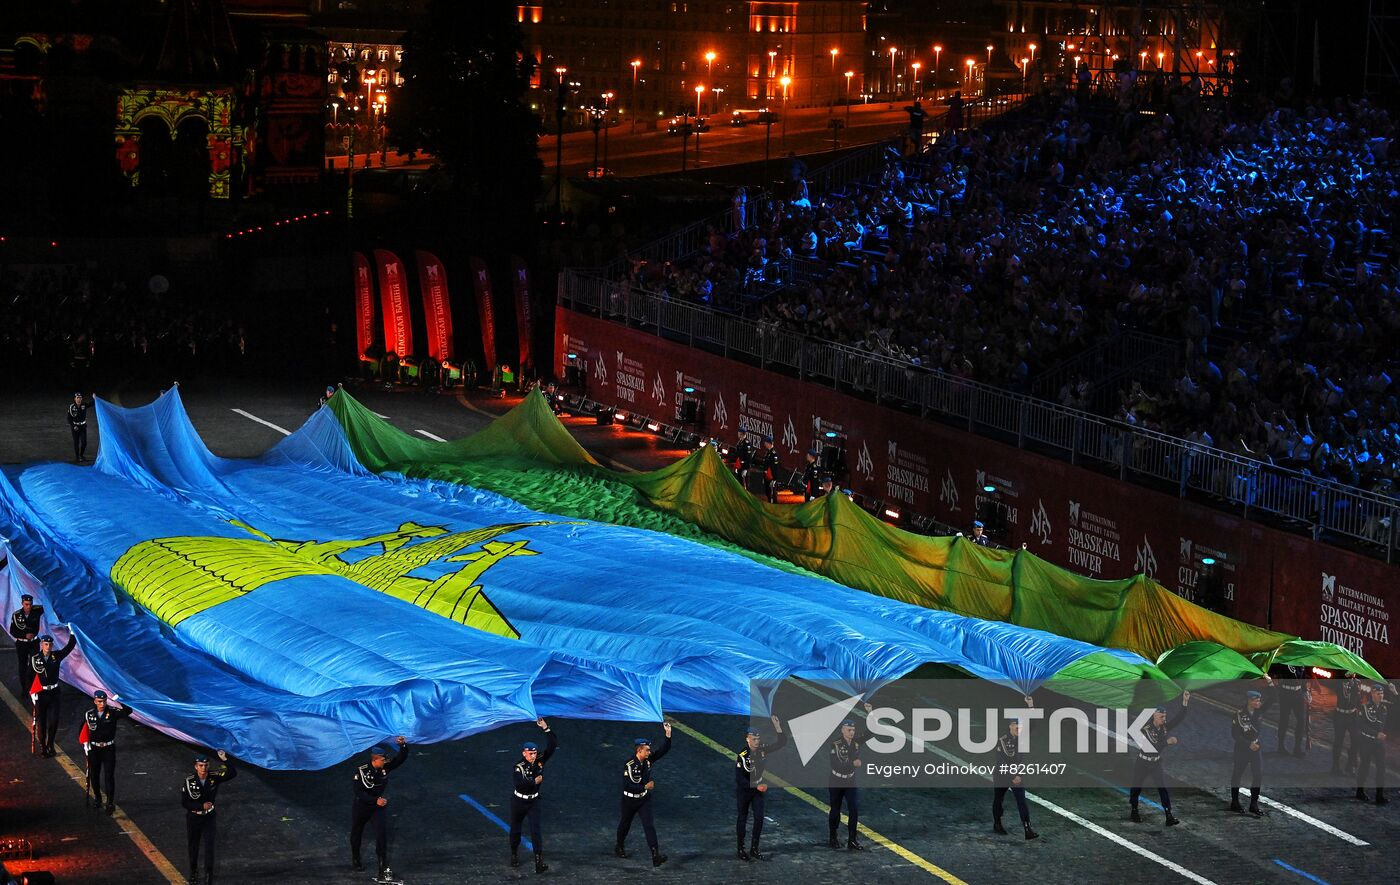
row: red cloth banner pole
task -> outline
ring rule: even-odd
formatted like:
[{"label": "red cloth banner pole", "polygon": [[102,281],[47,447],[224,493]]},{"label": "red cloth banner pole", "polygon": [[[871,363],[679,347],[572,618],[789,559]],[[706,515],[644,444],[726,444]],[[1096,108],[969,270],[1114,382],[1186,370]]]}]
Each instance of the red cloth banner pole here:
[{"label": "red cloth banner pole", "polygon": [[418,249],[415,253],[420,288],[425,312],[428,341],[427,345],[429,356],[439,363],[449,362],[454,353],[454,344],[450,298],[445,269],[439,259],[431,253]]},{"label": "red cloth banner pole", "polygon": [[356,329],[358,358],[363,359],[374,343],[374,314],[373,287],[370,264],[367,258],[360,252],[353,252],[352,257],[355,303]]},{"label": "red cloth banner pole", "polygon": [[527,367],[533,368],[531,345],[533,333],[533,320],[530,300],[528,267],[519,256],[512,256],[513,284],[519,344],[519,368],[522,378],[527,375]]},{"label": "red cloth banner pole", "polygon": [[377,249],[372,252],[378,269],[380,294],[383,308],[386,349],[395,352],[402,361],[411,355],[413,349],[410,310],[405,287],[405,271],[401,260],[392,252]]},{"label": "red cloth banner pole", "polygon": [[480,258],[472,256],[469,260],[478,307],[481,329],[483,348],[488,376],[493,374],[497,365],[496,355],[494,311],[492,288],[489,272],[485,264]]}]

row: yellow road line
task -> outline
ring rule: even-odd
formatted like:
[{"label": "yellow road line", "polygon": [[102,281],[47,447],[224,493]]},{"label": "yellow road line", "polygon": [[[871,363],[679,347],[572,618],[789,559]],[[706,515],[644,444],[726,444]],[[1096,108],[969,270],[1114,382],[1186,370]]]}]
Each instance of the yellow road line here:
[{"label": "yellow road line", "polygon": [[[858,830],[873,843],[889,850],[905,861],[952,885],[968,885],[964,880],[866,826],[862,823]],[[830,806],[805,791],[790,784],[770,773],[771,781],[795,797],[829,815]],[[673,726],[713,750],[729,757],[733,751],[691,727],[672,719]],[[846,816],[842,815],[842,823],[846,823]]]},{"label": "yellow road line", "polygon": [[[118,806],[111,817],[160,874],[173,885],[183,885],[187,880],[129,817]],[[55,758],[76,785],[82,786],[85,782],[84,772],[61,747],[56,747],[57,754]],[[22,725],[29,727],[31,719],[19,702],[8,690],[0,693],[8,707]]]}]

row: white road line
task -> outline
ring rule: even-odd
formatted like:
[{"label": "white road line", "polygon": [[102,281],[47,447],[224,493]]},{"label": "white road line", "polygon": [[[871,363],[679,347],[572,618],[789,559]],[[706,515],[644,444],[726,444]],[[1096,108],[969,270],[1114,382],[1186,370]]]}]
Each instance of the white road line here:
[{"label": "white road line", "polygon": [[390,420],[390,416],[375,412],[371,413],[382,419],[386,420]]},{"label": "white road line", "polygon": [[230,410],[245,417],[255,422],[268,427],[280,433],[285,436],[289,436],[291,432],[280,426],[265,420],[242,409],[235,408]]},{"label": "white road line", "polygon": [[[1027,791],[1026,795],[1029,800],[1129,850],[1170,870],[1199,885],[1217,885],[1213,881],[1206,878],[1094,823],[1035,794]],[[937,746],[926,745],[926,749],[953,763],[964,765],[966,761]],[[833,702],[840,700],[800,680],[796,683],[814,695]],[[905,731],[906,736],[912,737]]]},{"label": "white road line", "polygon": [[[1259,799],[1267,805],[1338,838],[1357,846],[1369,846],[1368,842],[1299,810],[1261,794]],[[1110,736],[1126,747],[1127,738],[1110,729],[1106,729],[1096,723],[1090,723],[1092,728]],[[1230,709],[1210,699],[1204,699],[1213,705],[1226,710]],[[1249,791],[1242,786],[1238,791],[1245,794]],[[1197,697],[1193,695],[1193,700]]]},{"label": "white road line", "polygon": [[416,429],[416,432],[431,440],[439,442],[447,442],[443,438],[423,429]]},{"label": "white road line", "polygon": [[1186,868],[1116,834],[1038,795],[1028,792],[1026,797],[1031,801],[1054,812],[1127,849],[1170,870],[1199,885],[1216,885],[1212,881]]}]

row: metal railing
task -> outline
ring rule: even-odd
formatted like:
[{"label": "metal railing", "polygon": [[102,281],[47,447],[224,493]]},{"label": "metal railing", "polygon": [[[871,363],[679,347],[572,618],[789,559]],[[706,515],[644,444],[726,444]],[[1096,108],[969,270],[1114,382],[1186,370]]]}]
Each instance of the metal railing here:
[{"label": "metal railing", "polygon": [[911,411],[984,435],[1119,475],[1120,479],[1166,484],[1182,497],[1195,492],[1241,512],[1246,520],[1264,513],[1279,518],[1321,540],[1330,534],[1361,542],[1371,551],[1393,562],[1400,522],[1400,500],[1069,408],[1048,401],[953,376],[896,359],[797,334],[773,325],[721,314],[596,275],[566,269],[560,276],[557,299],[562,306],[628,325],[660,337]]},{"label": "metal railing", "polygon": [[1094,411],[1105,407],[1115,392],[1114,387],[1121,379],[1147,381],[1159,386],[1170,384],[1183,357],[1181,345],[1169,339],[1133,330],[1126,330],[1106,341],[1100,343],[1036,376],[1030,388],[1033,395],[1046,399],[1057,399],[1061,388],[1082,379],[1087,386],[1081,400]]}]

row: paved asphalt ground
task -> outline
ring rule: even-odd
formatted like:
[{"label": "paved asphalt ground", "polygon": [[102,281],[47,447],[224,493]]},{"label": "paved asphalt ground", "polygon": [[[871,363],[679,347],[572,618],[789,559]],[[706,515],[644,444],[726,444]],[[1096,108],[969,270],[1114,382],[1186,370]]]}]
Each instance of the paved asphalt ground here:
[{"label": "paved asphalt ground", "polygon": [[[1226,790],[1204,767],[1228,729],[1227,712],[1201,698],[1180,732],[1183,742],[1169,761],[1180,828],[1164,829],[1158,809],[1144,804],[1145,823],[1129,823],[1125,793],[1116,787],[1044,791],[1032,806],[1037,842],[990,834],[989,790],[870,789],[862,797],[862,821],[880,835],[861,855],[825,848],[825,792],[770,791],[764,844],[770,859],[748,865],[733,858],[732,749],[740,745],[744,721],[736,717],[680,715],[672,753],[657,766],[656,820],[668,865],[653,871],[638,827],[628,841],[634,857],[621,861],[610,854],[617,811],[616,776],[636,736],[660,737],[660,725],[556,720],[560,746],[545,783],[544,827],[550,872],[540,879],[571,882],[882,882],[965,881],[976,885],[1018,879],[1051,883],[1374,883],[1394,881],[1400,800],[1385,808],[1353,801],[1347,779],[1318,775],[1310,788],[1268,790],[1268,771],[1327,771],[1329,752],[1320,745],[1305,759],[1265,756],[1269,816],[1259,820],[1226,812]],[[185,866],[183,815],[175,795],[194,750],[150,729],[124,721],[119,727],[116,816],[84,808],[77,718],[89,701],[64,688],[60,758],[46,761],[29,755],[28,721],[16,698],[11,656],[5,651],[0,668],[0,839],[22,835],[35,843],[35,860],[10,863],[11,871],[49,869],[64,883],[148,883],[179,881]],[[496,819],[507,812],[511,770],[520,742],[539,733],[532,724],[522,724],[448,744],[419,747],[391,779],[392,867],[410,884],[533,880],[528,862],[516,871],[507,866],[506,836]],[[219,879],[224,882],[369,882],[372,876],[349,871],[347,840],[349,779],[358,758],[318,772],[271,772],[244,766],[220,798]],[[316,407],[317,387],[192,380],[181,387],[186,407],[215,454],[250,456],[275,443],[282,434],[235,409],[291,431]],[[0,397],[0,463],[70,457],[63,412],[69,391],[54,389]],[[450,439],[481,427],[500,402],[368,391],[356,395],[402,429]],[[570,427],[589,448],[623,465],[648,467],[667,456],[649,436],[572,421]],[[97,392],[128,406],[151,401],[155,388],[133,384]]]}]

